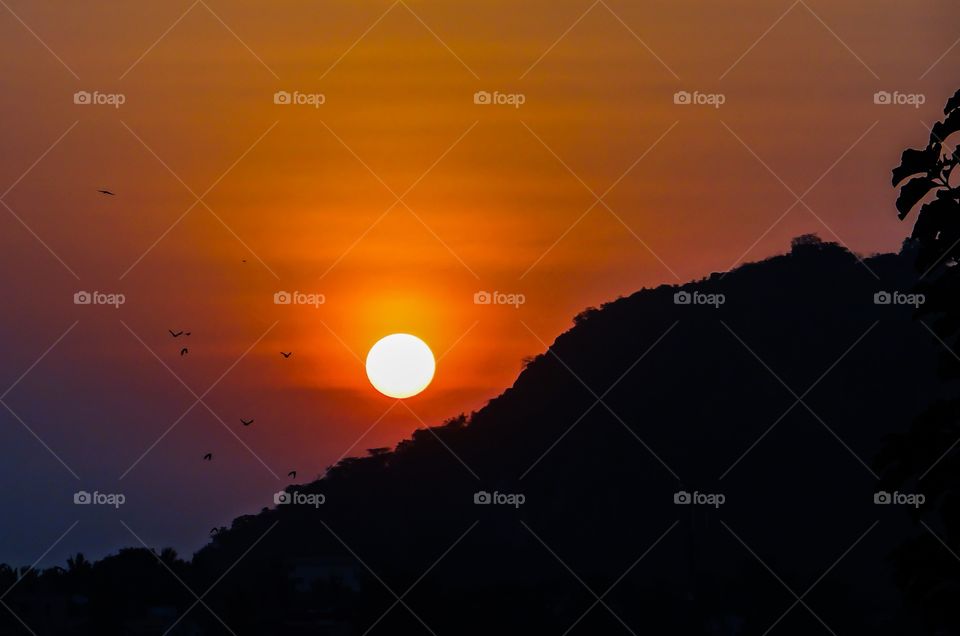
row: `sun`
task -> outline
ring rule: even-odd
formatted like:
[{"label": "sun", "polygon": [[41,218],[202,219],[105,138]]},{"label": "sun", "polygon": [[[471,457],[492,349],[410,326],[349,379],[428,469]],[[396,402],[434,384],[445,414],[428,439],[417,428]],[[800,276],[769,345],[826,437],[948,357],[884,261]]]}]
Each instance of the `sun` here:
[{"label": "sun", "polygon": [[420,393],[430,384],[434,376],[436,364],[432,351],[424,341],[413,335],[402,333],[396,333],[384,337],[374,344],[367,355],[366,362],[366,372],[371,383],[379,392],[390,397],[399,399],[411,397]]}]

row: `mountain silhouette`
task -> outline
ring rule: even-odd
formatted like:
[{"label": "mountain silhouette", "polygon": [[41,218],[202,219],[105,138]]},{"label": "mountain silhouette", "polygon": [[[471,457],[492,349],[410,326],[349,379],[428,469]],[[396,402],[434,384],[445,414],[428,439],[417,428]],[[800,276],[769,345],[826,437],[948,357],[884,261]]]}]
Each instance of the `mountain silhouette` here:
[{"label": "mountain silhouette", "polygon": [[[459,634],[766,634],[821,633],[920,633],[918,619],[897,591],[890,554],[916,531],[903,508],[875,504],[875,494],[887,488],[876,465],[885,443],[947,390],[935,372],[941,346],[915,318],[915,307],[903,301],[918,282],[911,250],[862,258],[836,244],[808,236],[796,238],[789,253],[686,284],[646,289],[586,311],[547,350],[527,362],[513,385],[478,411],[414,433],[396,446],[341,461],[313,483],[288,487],[275,505],[218,529],[190,563],[173,558],[171,567],[198,594],[213,586],[204,601],[217,616],[197,606],[175,627],[185,633],[227,633],[220,620],[239,634],[362,633]],[[90,597],[86,622],[107,634],[169,609],[171,623],[196,601],[159,563],[130,550],[92,565],[87,580],[63,574],[46,588]],[[165,581],[120,595],[132,599],[108,619],[90,609],[125,583],[94,574],[126,553],[135,580]],[[29,592],[37,586],[23,585],[5,601],[31,614]]]}]

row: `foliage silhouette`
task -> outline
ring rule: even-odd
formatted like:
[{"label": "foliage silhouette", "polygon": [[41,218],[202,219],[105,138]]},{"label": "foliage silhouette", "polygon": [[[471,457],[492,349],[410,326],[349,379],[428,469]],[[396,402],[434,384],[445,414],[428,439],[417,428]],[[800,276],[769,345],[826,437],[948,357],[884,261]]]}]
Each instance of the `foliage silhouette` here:
[{"label": "foliage silhouette", "polygon": [[[956,557],[960,544],[960,460],[954,451],[960,436],[960,399],[956,399],[956,386],[952,385],[949,396],[935,403],[915,420],[907,432],[892,436],[876,462],[890,488],[907,489],[924,494],[927,503],[913,514],[924,530],[897,549],[894,558],[897,565],[897,578],[907,598],[923,617],[929,633],[960,633],[960,615],[956,610],[956,597],[960,589],[960,561]],[[908,177],[914,177],[902,186],[897,202],[899,217],[903,220],[925,198],[915,221],[912,235],[920,276],[917,288],[928,299],[916,315],[932,332],[942,346],[938,370],[944,379],[953,380],[960,376],[960,360],[955,352],[960,328],[960,274],[956,266],[960,255],[960,190],[953,175],[960,161],[960,146],[950,147],[950,138],[960,131],[960,90],[947,101],[944,111],[945,118],[933,126],[927,147],[920,149],[908,149],[903,154],[900,166],[893,170],[893,185],[897,186]]]},{"label": "foliage silhouette", "polygon": [[916,216],[912,236],[921,246],[918,265],[925,270],[944,262],[954,265],[960,252],[960,189],[951,182],[951,177],[960,161],[960,148],[956,147],[950,152],[947,139],[960,130],[960,90],[955,95],[948,100],[944,109],[945,119],[936,123],[931,130],[928,143],[923,149],[908,149],[903,152],[900,165],[893,170],[892,181],[895,188],[908,178],[913,177],[902,186],[896,203],[899,219],[904,220],[922,200],[933,194],[933,198],[922,205]]}]

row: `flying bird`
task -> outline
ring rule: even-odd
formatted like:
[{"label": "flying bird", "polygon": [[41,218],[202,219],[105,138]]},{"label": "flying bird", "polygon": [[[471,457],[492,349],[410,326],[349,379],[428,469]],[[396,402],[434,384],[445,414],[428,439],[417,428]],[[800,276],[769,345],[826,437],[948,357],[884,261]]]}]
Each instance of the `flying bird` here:
[{"label": "flying bird", "polygon": [[290,471],[288,474],[288,477],[293,478],[295,479],[297,474],[295,470],[294,471]]},{"label": "flying bird", "polygon": [[114,196],[116,195],[112,192],[108,190],[104,189],[100,189],[96,191],[101,194],[110,196]]},{"label": "flying bird", "polygon": [[182,330],[177,332],[168,329],[168,331],[175,339],[184,333]]},{"label": "flying bird", "polygon": [[183,356],[190,352],[189,351],[188,348],[185,347],[181,349],[180,354],[182,356]]},{"label": "flying bird", "polygon": [[240,420],[241,422],[244,426],[248,426],[252,424],[254,421],[254,419],[246,420],[245,421],[242,417]]},{"label": "flying bird", "polygon": [[292,354],[294,352],[286,352],[280,351],[281,355],[285,358],[289,358]]},{"label": "flying bird", "polygon": [[211,461],[212,459],[212,453],[208,453],[203,456],[203,460],[207,461]]}]

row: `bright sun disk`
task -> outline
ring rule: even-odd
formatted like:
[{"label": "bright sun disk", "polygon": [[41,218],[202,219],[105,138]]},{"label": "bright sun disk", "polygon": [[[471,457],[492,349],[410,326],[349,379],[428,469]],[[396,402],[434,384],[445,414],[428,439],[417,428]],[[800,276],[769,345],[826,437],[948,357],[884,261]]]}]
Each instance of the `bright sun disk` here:
[{"label": "bright sun disk", "polygon": [[418,337],[403,333],[395,333],[380,339],[370,350],[366,359],[366,371],[371,384],[380,392],[390,397],[400,399],[413,396],[423,391],[431,382],[435,373],[436,363],[432,352],[426,343]]}]

